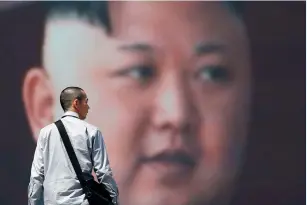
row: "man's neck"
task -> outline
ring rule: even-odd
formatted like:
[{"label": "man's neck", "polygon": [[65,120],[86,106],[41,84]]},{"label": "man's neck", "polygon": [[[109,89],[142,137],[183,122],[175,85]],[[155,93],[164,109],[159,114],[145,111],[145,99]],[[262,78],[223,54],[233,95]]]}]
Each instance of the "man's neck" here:
[{"label": "man's neck", "polygon": [[70,115],[80,118],[79,114],[77,114],[79,113],[74,110],[68,110],[63,114],[66,115]]}]

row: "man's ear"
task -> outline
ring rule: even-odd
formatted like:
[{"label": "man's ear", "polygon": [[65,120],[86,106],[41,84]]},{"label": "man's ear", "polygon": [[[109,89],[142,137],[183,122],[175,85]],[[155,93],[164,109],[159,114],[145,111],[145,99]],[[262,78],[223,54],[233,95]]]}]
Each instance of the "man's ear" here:
[{"label": "man's ear", "polygon": [[74,101],[72,103],[72,107],[76,110],[78,110],[78,106],[79,102],[78,99],[74,99]]},{"label": "man's ear", "polygon": [[39,133],[40,129],[52,122],[53,118],[53,110],[54,102],[53,89],[50,82],[45,70],[41,68],[33,68],[28,70],[25,76],[22,88],[22,97],[27,117],[34,139],[37,140]]}]

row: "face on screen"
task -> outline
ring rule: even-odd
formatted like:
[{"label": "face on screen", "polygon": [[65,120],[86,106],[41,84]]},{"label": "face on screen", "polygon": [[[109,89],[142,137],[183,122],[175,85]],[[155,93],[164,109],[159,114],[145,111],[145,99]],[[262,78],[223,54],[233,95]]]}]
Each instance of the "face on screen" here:
[{"label": "face on screen", "polygon": [[70,85],[79,86],[84,89],[91,100],[91,109],[87,117],[87,121],[99,127],[103,133],[115,178],[119,186],[121,203],[125,205],[171,205],[204,204],[212,200],[228,198],[221,193],[228,193],[238,164],[240,152],[245,140],[249,106],[249,90],[250,72],[249,55],[247,39],[243,26],[234,15],[222,3],[196,2],[114,2],[109,5],[112,28],[111,34],[107,34],[101,26],[93,25],[76,18],[64,18],[51,21],[47,24],[45,37],[44,56],[45,69],[33,69],[28,72],[24,86],[24,93],[28,94],[24,99],[30,124],[35,137],[39,129],[61,115],[62,111],[59,104],[58,95],[63,88]]}]

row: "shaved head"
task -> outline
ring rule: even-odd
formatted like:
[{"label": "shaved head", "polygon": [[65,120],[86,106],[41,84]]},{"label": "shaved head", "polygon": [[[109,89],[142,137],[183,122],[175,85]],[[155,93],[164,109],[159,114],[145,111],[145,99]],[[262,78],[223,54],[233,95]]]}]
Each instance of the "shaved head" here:
[{"label": "shaved head", "polygon": [[67,87],[61,92],[60,97],[60,103],[63,110],[66,111],[71,107],[74,100],[76,99],[81,100],[83,99],[85,95],[84,94],[84,90],[78,87]]}]

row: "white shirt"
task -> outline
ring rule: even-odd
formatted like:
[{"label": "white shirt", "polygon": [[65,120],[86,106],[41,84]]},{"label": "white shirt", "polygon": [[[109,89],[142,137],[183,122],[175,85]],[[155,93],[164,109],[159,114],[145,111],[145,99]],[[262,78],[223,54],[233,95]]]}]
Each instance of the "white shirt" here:
[{"label": "white shirt", "polygon": [[[79,205],[83,203],[85,199],[80,183],[75,173],[57,128],[55,124],[53,123],[40,130],[31,170],[31,175],[28,190],[28,205]],[[78,118],[78,114],[74,112],[68,111],[63,116],[62,120],[75,152],[84,175],[85,179],[94,178],[91,174],[92,170],[94,169],[99,182],[105,184],[115,204],[117,203],[118,189],[115,181],[113,178],[104,141],[101,133],[98,128]]]}]

